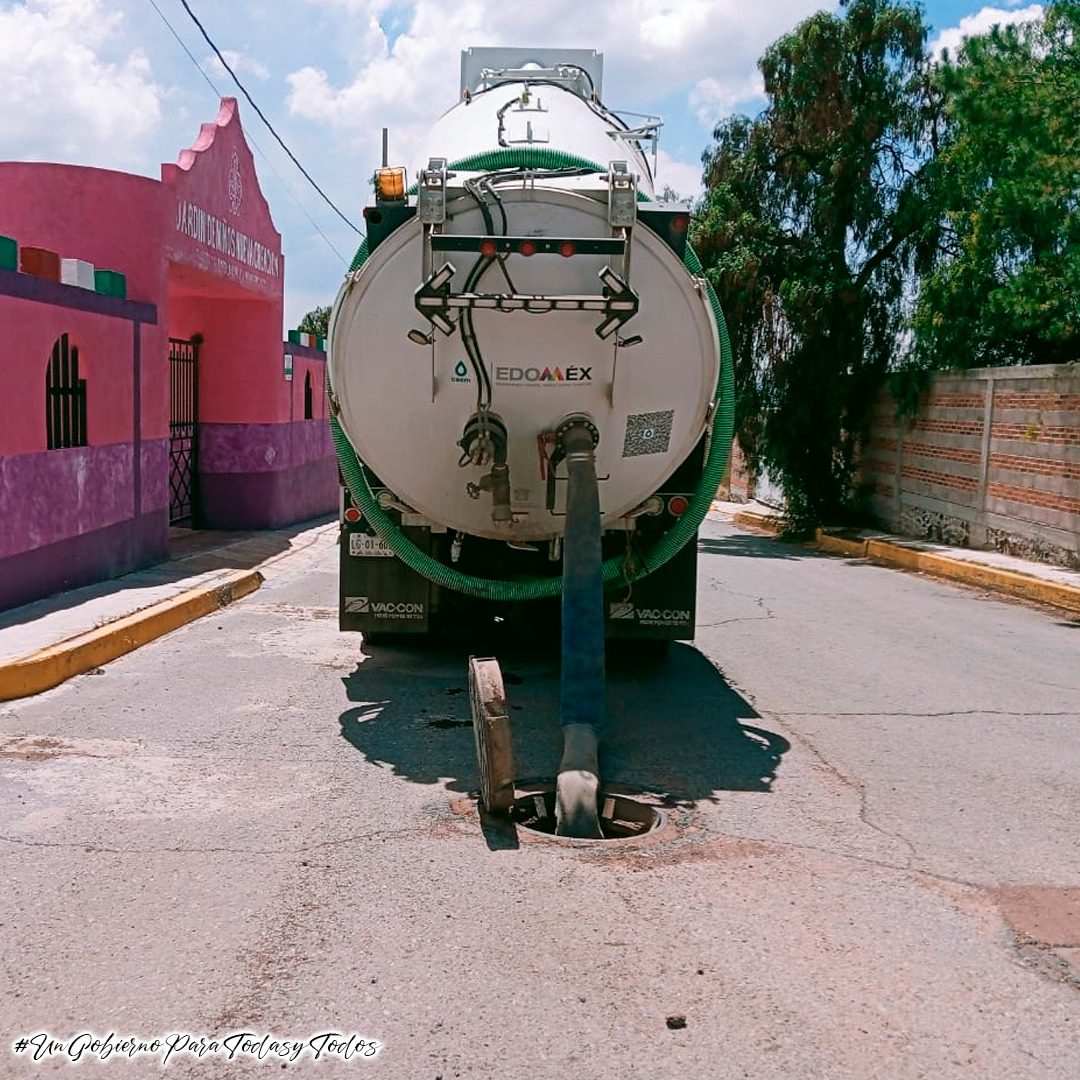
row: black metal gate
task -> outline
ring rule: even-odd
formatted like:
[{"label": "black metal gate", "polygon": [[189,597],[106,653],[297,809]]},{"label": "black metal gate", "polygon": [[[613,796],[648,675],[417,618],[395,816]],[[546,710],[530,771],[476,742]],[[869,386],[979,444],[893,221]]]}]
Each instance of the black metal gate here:
[{"label": "black metal gate", "polygon": [[197,504],[196,492],[198,437],[198,341],[169,338],[169,354],[171,382],[170,451],[170,523],[193,522]]}]

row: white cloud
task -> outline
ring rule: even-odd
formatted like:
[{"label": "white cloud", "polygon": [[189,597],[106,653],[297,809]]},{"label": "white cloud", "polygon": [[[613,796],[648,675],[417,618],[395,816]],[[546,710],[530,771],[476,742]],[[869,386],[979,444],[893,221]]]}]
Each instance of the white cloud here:
[{"label": "white cloud", "polygon": [[764,96],[764,84],[759,72],[755,72],[740,78],[722,80],[711,77],[699,80],[690,92],[689,103],[700,123],[710,130],[725,116]]},{"label": "white cloud", "polygon": [[670,186],[682,199],[695,199],[703,193],[702,177],[703,167],[700,163],[694,164],[676,160],[663,150],[658,150],[655,182],[655,188],[659,194],[666,186]]},{"label": "white cloud", "polygon": [[604,99],[610,106],[634,109],[675,94],[683,95],[708,129],[730,105],[752,99],[761,91],[755,61],[769,42],[820,7],[823,0],[776,0],[750,7],[739,0],[625,0],[618,5],[566,0],[520,5],[500,0],[461,0],[456,4],[424,0],[413,3],[407,29],[390,44],[379,24],[379,16],[393,9],[400,16],[405,6],[378,0],[307,0],[324,11],[336,11],[343,22],[342,39],[356,38],[351,78],[336,84],[322,67],[306,66],[290,74],[289,112],[335,129],[362,153],[365,167],[372,159],[380,126],[390,125],[396,158],[408,159],[432,121],[457,98],[461,49],[471,46],[516,45],[589,47],[605,53]]},{"label": "white cloud", "polygon": [[[268,67],[257,59],[236,50],[222,49],[222,54],[233,71],[239,74],[249,73],[260,79],[264,80],[268,78],[270,73]],[[223,79],[230,78],[225,67],[215,54],[210,54],[203,62],[203,67],[207,69],[212,77]]]},{"label": "white cloud", "polygon": [[1021,0],[1007,0],[1010,8],[984,7],[974,14],[961,19],[958,25],[941,31],[930,45],[931,56],[939,56],[944,49],[948,49],[951,56],[955,57],[965,38],[986,34],[994,25],[1005,25],[1035,20],[1042,17],[1044,7],[1040,4],[1034,4],[1021,8],[1015,6]]},{"label": "white cloud", "polygon": [[142,49],[126,47],[121,43],[123,16],[101,0],[28,0],[0,11],[0,145],[17,146],[20,159],[56,159],[115,167],[140,161],[145,140],[160,122],[163,91],[153,80],[150,64]]},{"label": "white cloud", "polygon": [[366,17],[379,15],[392,6],[393,0],[308,0],[312,5],[331,9],[338,9],[350,14],[361,14]]}]

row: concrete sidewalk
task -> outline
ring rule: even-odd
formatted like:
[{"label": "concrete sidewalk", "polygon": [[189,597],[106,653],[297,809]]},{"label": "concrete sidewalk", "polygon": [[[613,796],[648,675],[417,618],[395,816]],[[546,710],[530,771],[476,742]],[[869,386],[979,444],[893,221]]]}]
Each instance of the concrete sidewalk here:
[{"label": "concrete sidewalk", "polygon": [[[873,530],[819,528],[812,543],[817,549],[826,553],[867,560],[900,569],[910,570],[1052,606],[1080,617],[1080,572],[996,552],[954,547],[901,537]],[[758,503],[732,503],[717,500],[712,508],[739,525],[775,534],[781,531],[784,519],[779,511]]]},{"label": "concrete sidewalk", "polygon": [[256,590],[279,562],[318,544],[332,543],[337,533],[337,520],[322,519],[279,530],[247,533],[173,531],[174,558],[150,568],[112,580],[65,592],[0,614],[0,701],[23,697],[52,688],[76,674],[84,673]]}]

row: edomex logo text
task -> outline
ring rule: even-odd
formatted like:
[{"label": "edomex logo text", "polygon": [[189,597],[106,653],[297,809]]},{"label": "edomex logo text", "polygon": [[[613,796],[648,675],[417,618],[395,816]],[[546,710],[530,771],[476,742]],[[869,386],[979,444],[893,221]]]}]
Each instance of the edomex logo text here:
[{"label": "edomex logo text", "polygon": [[565,385],[592,381],[592,367],[571,365],[564,368],[558,367],[533,367],[499,366],[495,367],[495,380],[497,384],[522,385]]}]

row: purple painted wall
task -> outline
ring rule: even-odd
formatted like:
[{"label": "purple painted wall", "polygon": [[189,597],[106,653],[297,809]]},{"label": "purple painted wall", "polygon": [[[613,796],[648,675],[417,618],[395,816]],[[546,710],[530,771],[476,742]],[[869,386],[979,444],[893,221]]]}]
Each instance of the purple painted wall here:
[{"label": "purple painted wall", "polygon": [[333,512],[339,502],[336,460],[327,421],[315,419],[284,424],[206,424],[200,426],[200,499],[205,522],[227,529],[277,527]]},{"label": "purple painted wall", "polygon": [[287,424],[200,424],[200,461],[203,473],[249,473],[279,471],[333,456],[334,452],[328,425],[320,421],[299,421]]},{"label": "purple painted wall", "polygon": [[0,531],[0,559],[118,524],[142,513],[167,511],[168,441],[158,440],[141,445],[143,490],[140,508],[135,505],[133,444],[129,443],[80,447],[0,457],[0,506],[11,509],[7,527]]},{"label": "purple painted wall", "polygon": [[0,456],[0,508],[5,524],[0,533],[0,609],[17,606],[56,592],[114,577],[167,558],[169,543],[168,508],[168,440],[159,439],[141,444],[139,487],[135,482],[133,443],[81,447],[27,454]]},{"label": "purple painted wall", "polygon": [[141,444],[139,487],[135,481],[133,443],[81,447],[28,454],[0,456],[0,504],[6,525],[0,532],[0,609],[16,606],[56,592],[117,576],[168,557],[168,441],[160,439]]},{"label": "purple painted wall", "polygon": [[158,512],[167,514],[170,500],[169,479],[170,459],[168,439],[143,441],[141,448],[141,472],[140,481],[141,495],[135,507],[136,514]]}]

